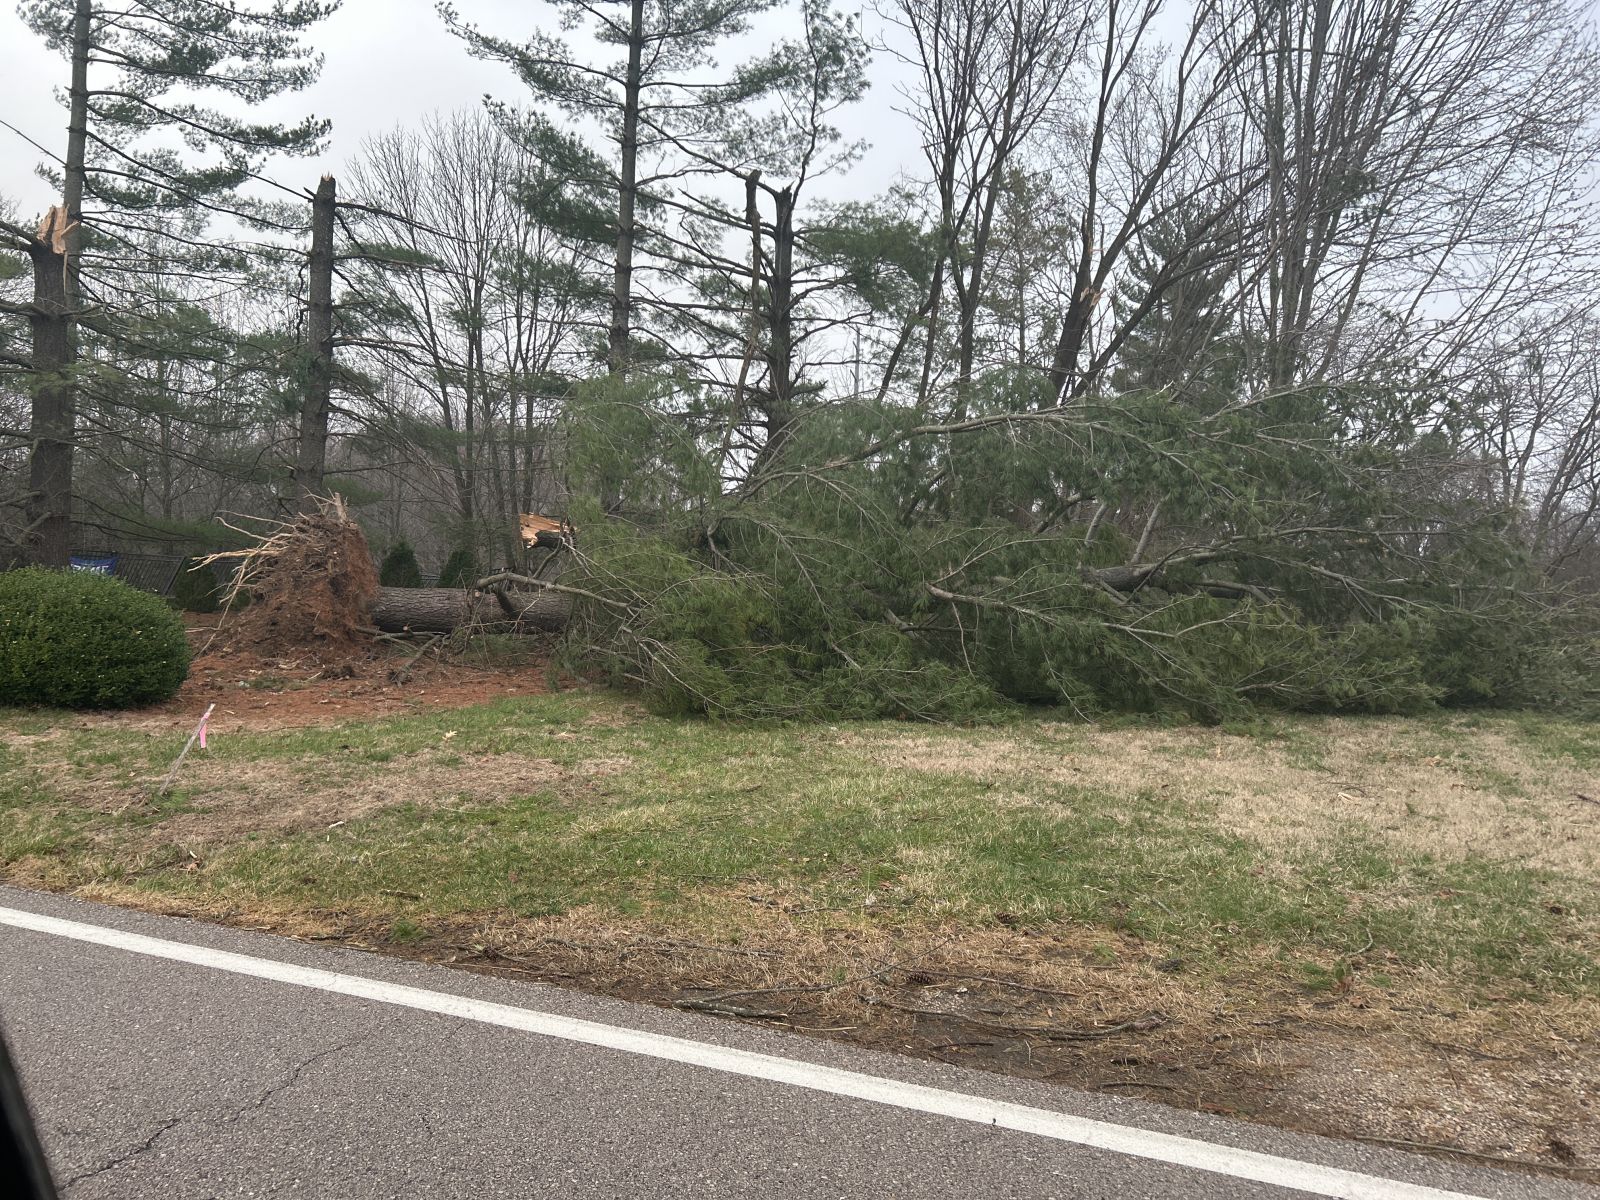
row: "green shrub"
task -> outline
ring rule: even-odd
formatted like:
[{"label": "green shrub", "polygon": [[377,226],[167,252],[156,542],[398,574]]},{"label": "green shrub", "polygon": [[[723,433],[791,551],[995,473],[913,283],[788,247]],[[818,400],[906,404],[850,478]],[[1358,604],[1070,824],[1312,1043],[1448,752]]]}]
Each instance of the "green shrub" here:
[{"label": "green shrub", "polygon": [[175,693],[188,673],[189,650],[182,622],[160,598],[140,591],[112,577],[91,572],[26,569],[0,574],[0,705],[45,705],[73,708],[126,708],[164,700]]},{"label": "green shrub", "polygon": [[173,599],[178,608],[185,612],[198,613],[215,613],[219,608],[222,589],[214,570],[208,566],[197,566],[195,559],[186,559],[178,573],[173,585]]},{"label": "green shrub", "polygon": [[467,547],[458,547],[447,559],[439,577],[439,586],[443,588],[458,588],[467,589],[473,587],[482,576],[473,551]]},{"label": "green shrub", "polygon": [[420,567],[414,551],[408,541],[402,539],[393,545],[384,558],[379,573],[381,586],[405,588],[417,588],[422,586],[422,577]]}]

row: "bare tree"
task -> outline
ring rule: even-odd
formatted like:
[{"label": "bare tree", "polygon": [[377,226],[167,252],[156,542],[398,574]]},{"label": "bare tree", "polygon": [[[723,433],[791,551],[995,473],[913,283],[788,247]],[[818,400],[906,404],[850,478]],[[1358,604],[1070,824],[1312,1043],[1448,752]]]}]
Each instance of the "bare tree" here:
[{"label": "bare tree", "polygon": [[1584,260],[1595,216],[1576,200],[1595,161],[1595,116],[1600,70],[1592,27],[1567,0],[1313,0],[1304,4],[1253,0],[1227,8],[1233,23],[1249,22],[1260,41],[1235,83],[1245,120],[1243,154],[1268,172],[1258,220],[1266,258],[1257,312],[1264,345],[1263,375],[1273,387],[1348,374],[1350,328],[1361,323],[1363,354],[1376,361],[1419,360],[1436,369],[1529,305],[1550,302]]},{"label": "bare tree", "polygon": [[[367,261],[346,274],[359,303],[344,343],[365,355],[389,384],[366,399],[359,414],[370,433],[389,448],[444,474],[450,505],[467,537],[483,537],[482,525],[498,531],[497,550],[512,544],[516,510],[553,499],[546,426],[566,384],[584,362],[588,335],[596,327],[597,283],[584,269],[587,247],[553,231],[536,212],[563,185],[506,134],[500,122],[481,110],[427,120],[419,132],[398,131],[370,141],[347,177],[360,202],[346,224]],[[412,411],[409,397],[425,407]]]},{"label": "bare tree", "polygon": [[979,314],[984,300],[996,217],[1018,157],[1045,120],[1092,27],[1092,9],[1081,0],[899,0],[883,14],[910,42],[901,57],[918,73],[917,87],[908,94],[908,111],[921,134],[935,200],[941,248],[926,306],[927,331],[917,397],[924,408],[930,403],[937,355],[939,323],[947,287],[954,301],[956,412],[963,413],[976,362]]},{"label": "bare tree", "polygon": [[1600,539],[1600,327],[1590,311],[1545,313],[1520,322],[1494,343],[1480,348],[1475,356],[1479,369],[1474,395],[1459,411],[1472,423],[1465,451],[1481,466],[1468,477],[1477,481],[1480,498],[1514,520],[1533,555],[1549,573],[1560,577],[1578,559],[1591,555]]}]

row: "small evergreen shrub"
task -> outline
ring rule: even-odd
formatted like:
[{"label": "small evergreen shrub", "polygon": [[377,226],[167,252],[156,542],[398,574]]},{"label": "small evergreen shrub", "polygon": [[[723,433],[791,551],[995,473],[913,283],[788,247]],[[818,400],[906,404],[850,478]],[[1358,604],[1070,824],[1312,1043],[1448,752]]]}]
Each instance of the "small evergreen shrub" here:
[{"label": "small evergreen shrub", "polygon": [[221,586],[214,570],[208,566],[196,566],[197,560],[189,559],[183,563],[173,584],[173,601],[181,611],[193,613],[215,613],[220,606]]},{"label": "small evergreen shrub", "polygon": [[0,574],[0,705],[45,705],[69,708],[129,708],[166,699],[177,691],[188,671],[189,649],[182,622],[162,600],[111,577],[90,572],[29,568]]},{"label": "small evergreen shrub", "polygon": [[379,572],[380,585],[388,587],[417,588],[422,587],[422,574],[414,551],[408,541],[402,539],[393,545],[383,559]]},{"label": "small evergreen shrub", "polygon": [[443,588],[455,588],[468,589],[473,587],[482,576],[473,551],[467,547],[458,547],[447,559],[439,577],[439,586]]}]

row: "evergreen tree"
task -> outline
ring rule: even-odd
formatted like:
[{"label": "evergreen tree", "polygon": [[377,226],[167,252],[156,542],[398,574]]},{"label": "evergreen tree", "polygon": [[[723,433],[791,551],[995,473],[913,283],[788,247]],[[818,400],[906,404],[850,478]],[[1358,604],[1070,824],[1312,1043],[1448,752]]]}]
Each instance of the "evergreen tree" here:
[{"label": "evergreen tree", "polygon": [[182,564],[173,584],[172,599],[177,608],[186,612],[206,614],[218,611],[222,587],[212,567],[198,565],[195,559],[186,559]]},{"label": "evergreen tree", "polygon": [[413,548],[407,540],[402,539],[393,545],[383,559],[379,572],[380,582],[385,587],[417,588],[422,586],[422,576],[419,564]]},{"label": "evergreen tree", "polygon": [[598,125],[615,150],[596,150],[582,134],[564,130],[542,113],[521,121],[522,133],[541,158],[562,163],[574,184],[600,186],[615,196],[613,278],[606,353],[611,372],[622,373],[635,356],[636,258],[647,240],[639,211],[666,202],[668,187],[692,171],[720,172],[732,156],[725,152],[737,135],[742,106],[779,88],[792,78],[791,65],[780,55],[744,63],[720,79],[707,79],[705,69],[722,43],[747,31],[751,18],[774,8],[779,0],[552,0],[564,29],[586,28],[601,52],[598,56],[578,52],[564,37],[539,31],[523,44],[488,34],[461,19],[452,3],[440,3],[439,13],[477,56],[506,62],[517,71],[533,95],[534,108],[563,112],[577,129]]},{"label": "evergreen tree", "polygon": [[1111,374],[1112,387],[1121,392],[1169,387],[1194,404],[1207,394],[1219,403],[1228,401],[1240,375],[1239,341],[1234,326],[1232,279],[1237,260],[1228,242],[1211,229],[1203,215],[1188,208],[1171,211],[1151,225],[1129,254],[1124,277],[1112,302],[1118,325],[1129,331],[1118,352],[1118,364]]},{"label": "evergreen tree", "polygon": [[454,550],[447,559],[440,573],[439,586],[445,588],[472,588],[482,576],[473,550],[465,545]]},{"label": "evergreen tree", "polygon": [[55,565],[66,564],[72,507],[72,476],[79,396],[80,323],[95,337],[116,337],[118,319],[136,306],[151,276],[179,270],[220,270],[239,266],[237,251],[206,249],[192,225],[174,237],[173,218],[220,211],[262,223],[271,219],[240,193],[272,153],[307,154],[320,148],[328,124],[311,118],[292,125],[262,123],[198,103],[197,94],[217,95],[231,108],[258,106],[280,93],[302,89],[316,78],[322,58],[303,45],[300,36],[338,7],[339,0],[268,0],[250,5],[206,0],[154,0],[132,5],[101,0],[30,0],[19,7],[22,18],[68,64],[68,140],[58,168],[46,172],[63,197],[35,230],[14,221],[0,221],[0,243],[29,255],[35,276],[32,303],[0,308],[30,321],[30,476],[24,502],[24,538],[34,560]]}]

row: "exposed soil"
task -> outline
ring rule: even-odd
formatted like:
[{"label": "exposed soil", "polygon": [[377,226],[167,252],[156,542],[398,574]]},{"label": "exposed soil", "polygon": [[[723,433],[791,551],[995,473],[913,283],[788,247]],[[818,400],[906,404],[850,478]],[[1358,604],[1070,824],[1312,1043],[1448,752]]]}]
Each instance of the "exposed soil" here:
[{"label": "exposed soil", "polygon": [[177,696],[162,704],[130,712],[84,715],[79,722],[147,729],[193,727],[210,702],[217,705],[209,727],[218,732],[318,726],[481,704],[498,698],[548,693],[549,677],[537,657],[524,664],[500,667],[472,666],[446,653],[429,652],[416,659],[417,648],[367,640],[332,657],[291,644],[273,650],[229,638],[236,615],[185,615],[195,659]]},{"label": "exposed soil", "polygon": [[250,550],[231,552],[224,559],[235,563],[240,584],[252,600],[224,629],[224,645],[241,652],[274,654],[292,646],[302,656],[333,664],[364,653],[371,639],[363,630],[371,624],[370,611],[379,589],[379,578],[363,531],[349,516],[343,500],[336,496],[320,502],[316,511],[297,516],[267,533]]}]

